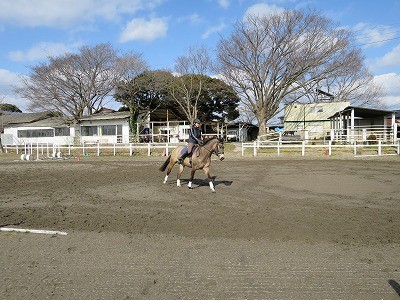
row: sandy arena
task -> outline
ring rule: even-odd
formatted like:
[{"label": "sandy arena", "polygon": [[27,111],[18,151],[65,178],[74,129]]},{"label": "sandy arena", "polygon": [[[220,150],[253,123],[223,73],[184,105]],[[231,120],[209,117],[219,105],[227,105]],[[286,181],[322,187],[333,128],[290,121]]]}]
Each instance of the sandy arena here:
[{"label": "sandy arena", "polygon": [[215,176],[216,193],[212,193],[202,171],[197,172],[192,191],[186,187],[189,170],[184,171],[181,189],[176,186],[174,169],[167,184],[163,185],[164,174],[158,171],[164,157],[93,157],[78,159],[43,161],[19,161],[15,155],[0,156],[0,227],[9,227],[66,231],[67,236],[8,232],[0,232],[0,299],[293,299],[400,299],[400,157],[348,158],[278,158],[230,157],[224,161],[213,161],[210,174]]}]

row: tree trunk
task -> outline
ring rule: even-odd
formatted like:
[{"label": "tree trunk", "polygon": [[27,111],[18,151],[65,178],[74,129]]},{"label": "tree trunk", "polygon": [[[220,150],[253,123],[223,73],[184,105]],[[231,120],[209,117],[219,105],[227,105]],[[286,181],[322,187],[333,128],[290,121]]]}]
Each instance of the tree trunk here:
[{"label": "tree trunk", "polygon": [[0,136],[0,149],[3,154],[4,152],[4,151],[1,138],[1,133]]},{"label": "tree trunk", "polygon": [[266,122],[265,118],[258,118],[259,131],[258,134],[259,137],[263,136],[267,133],[266,130]]},{"label": "tree trunk", "polygon": [[129,123],[130,128],[130,132],[135,141],[138,142],[139,140],[139,138],[137,128],[137,121],[139,113],[139,112],[134,106],[130,106],[129,108],[130,112]]}]

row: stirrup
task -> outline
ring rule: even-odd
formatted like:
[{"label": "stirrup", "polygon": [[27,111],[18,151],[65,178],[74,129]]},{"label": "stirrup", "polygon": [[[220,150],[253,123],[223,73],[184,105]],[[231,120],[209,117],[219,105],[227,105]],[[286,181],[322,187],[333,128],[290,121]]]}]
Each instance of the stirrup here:
[{"label": "stirrup", "polygon": [[177,164],[182,164],[184,160],[184,158],[183,160],[181,156],[180,158],[178,158],[177,162],[179,163]]}]

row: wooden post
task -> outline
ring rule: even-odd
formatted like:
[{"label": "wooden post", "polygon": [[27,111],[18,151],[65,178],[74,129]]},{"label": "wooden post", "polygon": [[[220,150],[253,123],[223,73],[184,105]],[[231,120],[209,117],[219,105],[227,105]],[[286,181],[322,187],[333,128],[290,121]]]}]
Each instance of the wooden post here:
[{"label": "wooden post", "polygon": [[381,140],[379,140],[378,143],[378,155],[381,156],[382,154],[382,149]]},{"label": "wooden post", "polygon": [[280,156],[280,145],[281,141],[279,140],[278,139],[277,148],[277,155]]},{"label": "wooden post", "polygon": [[303,139],[302,144],[302,156],[305,156],[305,142]]},{"label": "wooden post", "polygon": [[356,141],[354,141],[354,156],[357,156],[357,148]]},{"label": "wooden post", "polygon": [[329,141],[329,144],[328,153],[330,157],[332,154],[332,141]]}]

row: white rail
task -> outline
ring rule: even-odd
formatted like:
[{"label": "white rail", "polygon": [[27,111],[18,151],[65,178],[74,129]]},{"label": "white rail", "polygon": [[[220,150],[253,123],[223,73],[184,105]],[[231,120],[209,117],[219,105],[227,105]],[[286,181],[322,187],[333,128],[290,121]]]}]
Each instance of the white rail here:
[{"label": "white rail", "polygon": [[[242,156],[245,156],[246,149],[252,149],[253,156],[257,156],[260,149],[275,149],[278,156],[280,156],[283,149],[300,150],[302,156],[306,155],[307,150],[314,149],[318,149],[325,150],[325,155],[331,156],[335,148],[336,149],[353,149],[353,153],[355,157],[368,156],[398,155],[400,155],[400,140],[396,143],[389,144],[391,143],[384,144],[380,140],[373,144],[365,144],[365,141],[356,141],[352,144],[336,144],[331,141],[326,144],[314,144],[304,141],[265,141],[267,142],[256,141],[249,143],[242,143]],[[364,150],[374,152],[367,154],[363,153]]]},{"label": "white rail", "polygon": [[37,159],[40,157],[59,157],[67,155],[71,156],[73,152],[77,156],[85,156],[89,150],[99,156],[106,151],[108,151],[108,156],[111,149],[114,157],[116,155],[118,150],[127,153],[131,156],[133,155],[135,151],[142,150],[147,150],[147,155],[150,157],[154,149],[163,149],[163,155],[169,156],[169,150],[173,149],[179,145],[183,145],[183,143],[142,143],[118,144],[106,145],[98,143],[96,144],[88,144],[80,146],[47,144],[31,143],[30,144],[16,145],[5,145],[4,148],[5,153],[13,152],[27,154],[29,154]]}]

